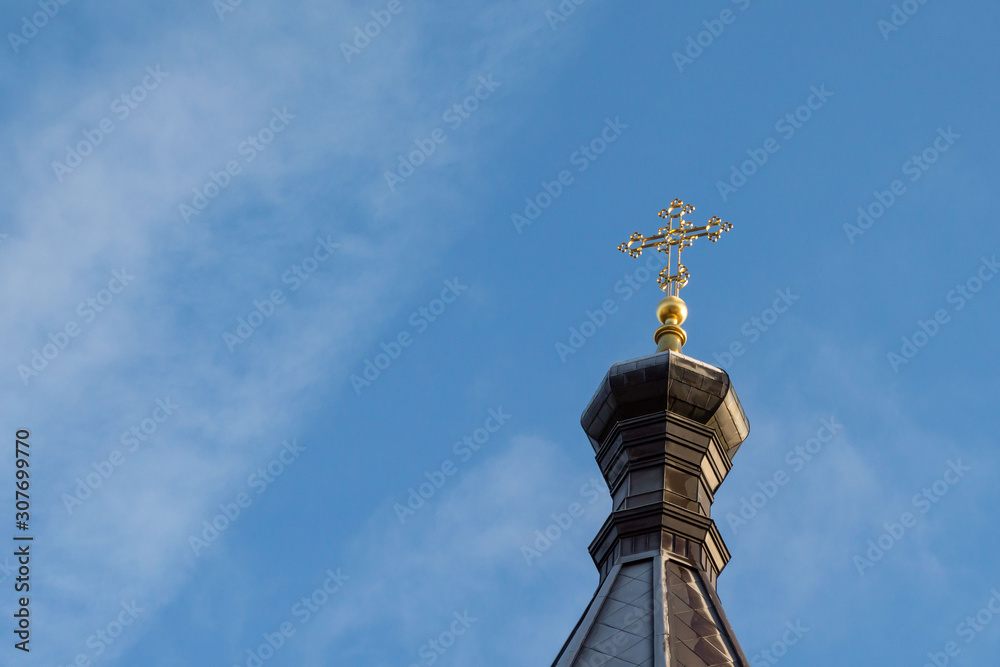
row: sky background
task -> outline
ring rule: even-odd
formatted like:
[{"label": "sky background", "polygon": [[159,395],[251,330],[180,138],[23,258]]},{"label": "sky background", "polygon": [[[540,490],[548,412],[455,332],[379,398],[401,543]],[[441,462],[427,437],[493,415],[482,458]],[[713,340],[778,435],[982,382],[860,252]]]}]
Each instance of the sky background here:
[{"label": "sky background", "polygon": [[[986,1],[903,3],[894,26],[892,2],[558,3],[554,0],[393,3],[294,0],[39,3],[17,0],[0,9],[4,40],[0,66],[0,297],[1,498],[13,537],[14,439],[18,428],[31,432],[31,655],[13,649],[13,558],[1,556],[2,665],[199,665],[269,665],[550,665],[594,592],[598,576],[586,548],[611,509],[589,446],[578,417],[612,363],[651,353],[658,291],[642,265],[614,249],[634,231],[655,232],[658,212],[677,197],[694,205],[697,224],[716,214],[736,226],[717,244],[700,242],[684,256],[691,273],[686,354],[728,370],[752,426],[712,512],[733,555],[718,589],[745,653],[761,665],[777,641],[783,664],[920,666],[955,641],[953,665],[991,665],[1000,650],[1000,620],[983,611],[975,631],[968,624],[999,590],[996,414],[1000,280],[991,280],[1000,243],[995,217],[1000,6]],[[522,553],[573,502],[586,509],[537,559]],[[609,299],[614,313],[571,355],[557,349]],[[816,436],[825,419],[843,428],[803,465],[787,454]],[[568,183],[528,225],[515,219],[565,170]],[[486,425],[492,410],[505,422],[476,449],[454,445]],[[441,483],[411,515],[399,511],[423,483]],[[591,159],[579,153],[611,125],[616,139]],[[458,614],[464,633],[440,653],[427,643],[449,632]],[[411,174],[399,162],[429,142],[435,148]],[[755,494],[781,471],[789,481],[763,503]],[[780,647],[788,622],[809,628],[797,645]],[[274,652],[258,648],[283,625],[294,632]],[[377,34],[351,52],[358,30],[381,16]],[[793,303],[780,317],[768,312],[781,290]],[[286,273],[320,255],[306,281]],[[897,538],[885,533],[909,511],[914,520]],[[240,317],[260,324],[236,345]],[[880,539],[888,548],[865,566],[862,559]],[[859,206],[875,215],[858,228]],[[445,113],[465,102],[468,118]]]}]

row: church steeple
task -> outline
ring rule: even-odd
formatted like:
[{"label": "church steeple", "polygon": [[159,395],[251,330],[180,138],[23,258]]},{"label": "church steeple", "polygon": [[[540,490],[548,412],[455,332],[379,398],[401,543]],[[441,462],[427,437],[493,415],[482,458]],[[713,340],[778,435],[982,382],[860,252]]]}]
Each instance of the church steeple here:
[{"label": "church steeple", "polygon": [[[749,424],[726,372],[679,353],[680,345],[644,357],[613,364],[584,412],[581,421],[613,498],[612,512],[589,548],[600,575],[598,590],[552,667],[750,667],[725,616],[715,589],[717,579],[731,556],[710,514],[714,495],[731,468],[733,458],[749,433]],[[683,345],[683,331],[658,334],[658,343],[667,336]],[[678,276],[667,276],[667,281],[687,273],[678,257]],[[661,229],[660,241],[680,238]],[[684,317],[668,322],[660,321],[678,327]],[[670,292],[664,301],[680,298]]]}]

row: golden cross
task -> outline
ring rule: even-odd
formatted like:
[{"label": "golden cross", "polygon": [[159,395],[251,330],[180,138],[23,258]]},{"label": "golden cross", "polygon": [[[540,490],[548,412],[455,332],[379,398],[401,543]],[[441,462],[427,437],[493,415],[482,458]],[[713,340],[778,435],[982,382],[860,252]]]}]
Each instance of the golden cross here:
[{"label": "golden cross", "polygon": [[697,238],[706,237],[713,242],[717,242],[723,233],[732,229],[733,225],[713,216],[705,226],[696,227],[684,217],[695,210],[694,205],[686,205],[679,199],[675,199],[668,208],[661,210],[658,214],[660,218],[669,219],[668,225],[659,229],[656,235],[646,238],[639,232],[633,233],[627,243],[622,243],[617,249],[634,257],[640,256],[643,249],[652,248],[667,254],[667,265],[660,273],[657,281],[661,289],[669,296],[679,297],[679,291],[688,283],[690,275],[687,269],[681,262],[681,253],[684,248],[690,247]]}]

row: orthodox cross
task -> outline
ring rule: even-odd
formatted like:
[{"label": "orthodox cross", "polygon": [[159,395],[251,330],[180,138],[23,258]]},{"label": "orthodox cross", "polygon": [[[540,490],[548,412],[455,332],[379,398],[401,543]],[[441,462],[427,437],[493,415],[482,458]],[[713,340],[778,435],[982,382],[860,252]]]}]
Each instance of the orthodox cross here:
[{"label": "orthodox cross", "polygon": [[733,225],[713,216],[706,225],[698,227],[684,218],[696,208],[689,204],[685,205],[680,199],[675,199],[668,208],[661,210],[658,214],[660,218],[669,220],[667,226],[659,229],[657,234],[647,238],[638,232],[632,234],[628,242],[620,245],[617,249],[634,257],[639,257],[644,249],[653,248],[667,254],[667,265],[660,273],[657,281],[660,287],[668,296],[679,297],[679,292],[688,282],[690,275],[687,269],[681,262],[681,253],[684,248],[690,247],[697,238],[706,237],[713,242],[717,242],[723,233],[732,229]]}]

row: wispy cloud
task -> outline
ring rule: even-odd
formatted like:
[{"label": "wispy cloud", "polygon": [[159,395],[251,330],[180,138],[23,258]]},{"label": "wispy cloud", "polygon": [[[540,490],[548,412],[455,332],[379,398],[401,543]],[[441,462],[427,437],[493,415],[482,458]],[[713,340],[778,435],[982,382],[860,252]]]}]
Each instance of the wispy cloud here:
[{"label": "wispy cloud", "polygon": [[[346,375],[360,346],[405,302],[403,258],[417,254],[429,262],[446,247],[437,241],[463,224],[411,215],[395,234],[375,237],[400,210],[387,191],[371,186],[396,152],[433,122],[438,109],[508,53],[533,28],[530,2],[489,10],[507,23],[482,22],[481,8],[462,10],[477,17],[477,56],[467,60],[410,56],[427,50],[428,20],[416,5],[392,24],[392,32],[348,67],[337,55],[336,44],[366,12],[366,7],[304,2],[280,6],[249,2],[220,26],[209,3],[189,3],[194,22],[166,19],[154,37],[121,50],[112,40],[92,50],[70,78],[40,79],[36,72],[6,73],[5,88],[31,83],[30,103],[10,108],[1,133],[14,150],[0,159],[8,179],[0,292],[7,316],[0,327],[5,362],[0,392],[8,416],[31,429],[45,462],[38,541],[51,546],[36,604],[54,632],[39,646],[38,659],[64,661],[87,651],[85,640],[127,598],[140,600],[152,618],[193,572],[185,539],[209,509],[238,490],[248,472],[296,428],[301,391]],[[343,250],[257,334],[230,357],[221,335],[313,245],[317,234],[331,235]],[[59,499],[96,462],[121,446],[118,434],[145,417],[152,400],[168,393],[184,410],[72,517]],[[136,280],[26,387],[16,371],[53,332],[80,318],[76,305],[104,287],[111,270],[127,267]],[[243,171],[187,226],[177,209],[230,160],[239,160]],[[109,116],[116,126],[61,183],[51,165]],[[142,81],[147,66],[160,66],[168,75],[125,120],[114,115],[113,101]],[[296,119],[250,162],[239,144],[266,126],[274,108],[287,108]],[[422,170],[423,186],[407,193],[407,206],[441,196],[456,211],[469,201],[439,179],[433,165]],[[471,129],[463,143],[449,146],[449,160],[466,159],[478,141]],[[103,23],[93,31],[94,42],[121,33],[121,26]],[[108,650],[112,657],[142,637],[134,630]],[[97,9],[79,6],[77,18],[97,19]]]}]

